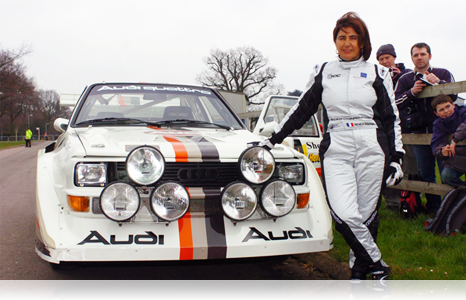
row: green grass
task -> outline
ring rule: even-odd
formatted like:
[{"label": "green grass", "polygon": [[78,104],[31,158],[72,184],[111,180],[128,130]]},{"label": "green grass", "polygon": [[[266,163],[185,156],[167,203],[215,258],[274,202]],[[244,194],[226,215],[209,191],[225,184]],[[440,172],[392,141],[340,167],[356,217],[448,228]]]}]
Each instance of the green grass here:
[{"label": "green grass", "polygon": [[[406,220],[402,219],[398,212],[391,211],[385,208],[383,203],[379,211],[380,215],[380,221],[378,239],[377,243],[382,253],[384,261],[391,266],[392,270],[391,279],[398,280],[466,280],[466,235],[462,234],[448,237],[438,236],[424,230],[424,223],[427,219],[433,217],[421,214],[418,218],[411,220]],[[349,248],[341,235],[336,231],[334,231],[334,249],[330,250],[330,254],[340,261],[347,262],[348,258]]]},{"label": "green grass", "polygon": [[10,142],[4,141],[0,141],[0,149],[2,149],[16,146],[20,145],[24,145],[25,143],[25,141],[16,141]]}]

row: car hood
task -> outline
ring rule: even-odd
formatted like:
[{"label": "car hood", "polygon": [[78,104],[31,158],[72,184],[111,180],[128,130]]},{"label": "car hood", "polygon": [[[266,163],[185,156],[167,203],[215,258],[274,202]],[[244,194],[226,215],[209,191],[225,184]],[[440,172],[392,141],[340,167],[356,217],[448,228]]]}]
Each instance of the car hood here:
[{"label": "car hood", "polygon": [[[115,157],[126,157],[130,151],[137,147],[145,145],[152,146],[161,151],[167,161],[191,162],[211,160],[233,159],[236,160],[247,147],[250,142],[263,140],[264,137],[257,136],[246,130],[239,130],[229,131],[221,129],[191,128],[183,128],[179,129],[150,127],[90,127],[86,128],[76,128],[75,130],[86,152],[86,156]],[[295,156],[295,152],[291,149],[280,145],[274,148],[273,153],[276,158],[290,158]]]}]

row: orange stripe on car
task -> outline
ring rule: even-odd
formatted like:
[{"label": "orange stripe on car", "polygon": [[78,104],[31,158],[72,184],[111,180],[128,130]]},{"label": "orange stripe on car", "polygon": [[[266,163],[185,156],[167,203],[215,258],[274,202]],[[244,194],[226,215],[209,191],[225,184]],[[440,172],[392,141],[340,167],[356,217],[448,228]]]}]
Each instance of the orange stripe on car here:
[{"label": "orange stripe on car", "polygon": [[165,139],[172,144],[173,147],[175,152],[175,156],[176,162],[188,162],[188,153],[184,144],[177,139],[173,137],[169,136],[164,136]]},{"label": "orange stripe on car", "polygon": [[190,213],[186,213],[183,217],[178,220],[179,227],[180,249],[180,260],[193,260],[193,239],[192,234],[191,217]]},{"label": "orange stripe on car", "polygon": [[153,126],[149,126],[146,128],[149,128],[155,130],[162,130],[162,128],[161,127]]}]

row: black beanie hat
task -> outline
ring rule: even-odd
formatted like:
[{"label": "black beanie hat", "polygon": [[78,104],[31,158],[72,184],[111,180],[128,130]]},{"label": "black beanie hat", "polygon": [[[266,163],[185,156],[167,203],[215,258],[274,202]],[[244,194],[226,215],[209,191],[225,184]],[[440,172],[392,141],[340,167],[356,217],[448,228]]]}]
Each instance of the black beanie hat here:
[{"label": "black beanie hat", "polygon": [[377,51],[376,55],[377,59],[378,60],[380,56],[385,54],[389,54],[395,57],[396,57],[395,49],[394,48],[392,44],[385,44],[387,45],[382,45]]}]

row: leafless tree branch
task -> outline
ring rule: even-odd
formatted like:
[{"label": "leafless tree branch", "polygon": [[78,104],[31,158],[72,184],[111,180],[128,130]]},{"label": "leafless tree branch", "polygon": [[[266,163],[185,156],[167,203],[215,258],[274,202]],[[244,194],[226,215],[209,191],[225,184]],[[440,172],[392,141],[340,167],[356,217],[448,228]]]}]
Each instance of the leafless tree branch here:
[{"label": "leafless tree branch", "polygon": [[227,51],[222,51],[218,49],[211,50],[210,56],[204,59],[208,69],[196,77],[196,81],[204,86],[217,88],[235,92],[242,92],[246,94],[249,99],[256,97],[270,86],[275,86],[274,81],[276,77],[277,71],[274,67],[268,66],[268,59],[263,56],[261,52],[251,47],[239,47],[241,48],[231,49]]}]

